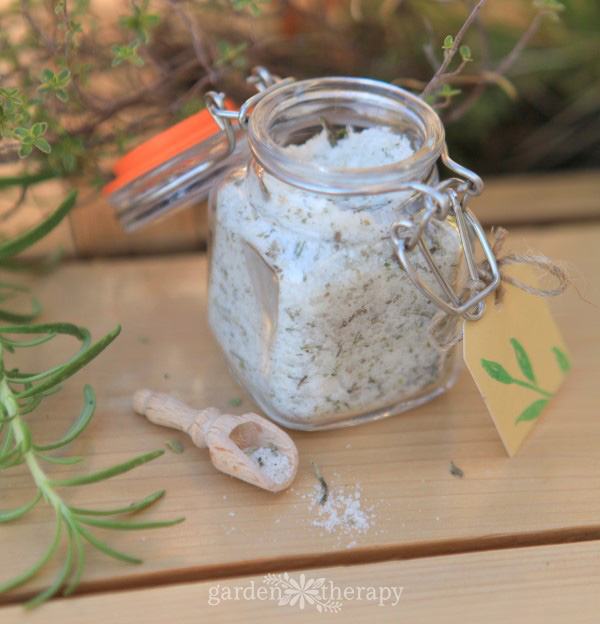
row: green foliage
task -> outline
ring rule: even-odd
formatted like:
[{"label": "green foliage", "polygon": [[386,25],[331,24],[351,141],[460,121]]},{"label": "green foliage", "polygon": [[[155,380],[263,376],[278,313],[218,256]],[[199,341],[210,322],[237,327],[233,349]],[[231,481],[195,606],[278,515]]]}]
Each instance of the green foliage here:
[{"label": "green foliage", "polygon": [[[60,488],[88,485],[120,475],[155,459],[163,454],[164,450],[156,450],[104,469],[79,476],[56,479],[47,475],[42,465],[46,463],[68,465],[81,462],[84,457],[55,457],[46,453],[67,446],[83,433],[94,413],[96,402],[93,390],[89,385],[84,386],[82,407],[79,415],[68,430],[52,443],[36,444],[26,416],[38,409],[45,399],[61,389],[61,385],[104,351],[116,338],[120,332],[119,326],[94,343],[88,330],[70,323],[32,323],[41,310],[34,299],[32,314],[19,314],[0,308],[0,320],[11,321],[12,325],[0,325],[0,471],[23,464],[27,466],[36,489],[31,501],[15,509],[0,511],[0,524],[18,520],[43,501],[53,509],[56,520],[55,534],[46,552],[28,569],[0,585],[0,594],[22,585],[39,573],[58,552],[61,542],[67,542],[62,567],[51,585],[26,603],[27,607],[35,607],[62,590],[65,595],[72,593],[79,584],[85,564],[86,542],[108,556],[127,562],[139,564],[141,560],[113,549],[93,535],[87,527],[128,531],[171,526],[184,520],[135,522],[128,519],[104,519],[108,516],[126,516],[143,510],[163,496],[164,490],[156,492],[135,503],[120,508],[105,510],[79,508],[68,504],[60,492]],[[59,336],[75,338],[80,347],[64,362],[42,372],[32,372],[10,367],[10,358],[22,349],[38,348],[51,342]],[[73,207],[77,195],[73,191],[58,208],[40,224],[18,236],[0,244],[0,266],[9,267],[12,257],[41,239],[57,226]],[[0,188],[21,184],[25,187],[42,181],[56,174],[41,170],[38,174],[0,179]],[[4,303],[16,294],[28,294],[28,289],[17,284],[0,282],[0,303]],[[17,133],[23,139],[31,136],[33,145],[46,129],[35,123],[29,134]]]},{"label": "green foliage", "polygon": [[128,16],[121,16],[118,22],[120,27],[125,30],[131,31],[142,44],[148,44],[150,36],[150,31],[157,26],[161,17],[157,14],[149,12],[150,0],[145,0],[141,6],[133,2],[133,14]]},{"label": "green foliage", "polygon": [[41,94],[53,94],[62,102],[66,102],[68,99],[68,95],[66,90],[71,80],[71,75],[69,70],[65,69],[57,73],[48,68],[43,70],[40,79],[40,83],[37,89]]},{"label": "green foliage", "polygon": [[44,122],[37,122],[30,129],[18,127],[13,130],[12,134],[19,142],[19,158],[26,158],[32,151],[34,147],[47,154],[51,151],[50,145],[43,136],[47,129],[47,124]]},{"label": "green foliage", "polygon": [[261,5],[267,3],[267,0],[231,0],[232,7],[237,11],[249,10],[252,15],[256,17],[260,15],[262,11]]},{"label": "green foliage", "polygon": [[138,55],[138,50],[140,43],[136,39],[129,44],[123,45],[117,44],[112,47],[113,58],[112,65],[114,68],[124,62],[132,63],[135,66],[140,67],[144,65],[144,60]]}]

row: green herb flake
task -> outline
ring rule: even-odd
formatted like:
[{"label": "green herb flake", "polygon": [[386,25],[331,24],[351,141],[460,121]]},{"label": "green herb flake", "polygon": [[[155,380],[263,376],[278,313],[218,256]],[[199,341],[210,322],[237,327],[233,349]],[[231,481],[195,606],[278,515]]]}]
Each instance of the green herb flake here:
[{"label": "green herb flake", "polygon": [[464,475],[464,471],[462,469],[455,465],[456,464],[452,461],[451,460],[449,470],[450,474],[460,479],[462,479]]},{"label": "green herb flake", "polygon": [[169,449],[175,453],[180,454],[184,452],[184,448],[182,444],[179,440],[174,439],[166,442],[165,444]]},{"label": "green herb flake", "polygon": [[317,464],[314,460],[311,460],[311,464],[313,468],[314,473],[317,479],[321,485],[322,491],[321,497],[319,500],[319,505],[324,505],[327,500],[328,496],[328,485],[323,477]]},{"label": "green herb flake", "polygon": [[242,405],[243,401],[243,399],[239,397],[231,398],[228,402],[229,406],[234,407],[238,407]]}]

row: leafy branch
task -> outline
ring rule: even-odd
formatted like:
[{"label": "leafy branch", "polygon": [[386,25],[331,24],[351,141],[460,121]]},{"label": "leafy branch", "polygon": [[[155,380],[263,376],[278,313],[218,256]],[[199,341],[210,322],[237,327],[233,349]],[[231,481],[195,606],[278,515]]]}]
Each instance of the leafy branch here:
[{"label": "leafy branch", "polygon": [[[107,555],[122,561],[139,564],[141,559],[113,549],[91,532],[90,527],[119,530],[132,530],[171,526],[180,522],[183,518],[167,521],[136,522],[129,519],[115,519],[108,517],[131,514],[147,508],[163,496],[165,490],[160,490],[129,506],[106,510],[81,508],[70,505],[61,494],[60,489],[92,484],[127,472],[159,457],[165,451],[156,450],[94,473],[57,480],[48,475],[44,467],[47,463],[69,465],[79,463],[84,457],[56,457],[48,453],[72,443],[85,429],[93,417],[96,401],[92,388],[87,384],[84,389],[82,410],[67,432],[54,442],[41,445],[35,442],[26,417],[37,409],[48,396],[60,391],[61,385],[104,351],[120,334],[120,325],[93,344],[89,330],[69,323],[48,323],[28,324],[41,310],[35,302],[32,315],[21,315],[0,309],[0,319],[22,324],[0,326],[0,471],[23,464],[27,466],[36,489],[30,502],[16,509],[0,511],[0,524],[18,520],[43,501],[52,508],[56,524],[54,536],[48,548],[35,564],[12,579],[0,585],[0,594],[11,590],[27,582],[44,569],[57,552],[62,541],[67,543],[62,566],[52,584],[25,604],[29,607],[36,606],[60,592],[67,595],[75,591],[81,579],[85,563],[86,543]],[[19,350],[40,347],[60,336],[72,337],[79,342],[79,349],[65,362],[42,372],[29,372],[9,367],[9,358]],[[13,256],[38,241],[59,224],[75,203],[76,195],[73,191],[56,210],[39,225],[15,238],[0,244],[0,264],[5,264]],[[17,284],[0,283],[0,301],[5,302],[11,294],[26,293],[27,289]],[[38,177],[45,178],[41,171]]]}]

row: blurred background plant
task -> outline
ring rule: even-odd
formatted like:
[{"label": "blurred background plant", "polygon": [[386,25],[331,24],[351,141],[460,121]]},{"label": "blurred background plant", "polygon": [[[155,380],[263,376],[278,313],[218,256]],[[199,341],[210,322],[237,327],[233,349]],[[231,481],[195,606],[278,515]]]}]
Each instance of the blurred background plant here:
[{"label": "blurred background plant", "polygon": [[0,163],[20,163],[26,174],[19,199],[22,203],[35,175],[66,177],[80,176],[99,185],[106,181],[113,158],[149,135],[202,108],[202,93],[215,86],[240,99],[251,93],[243,79],[253,65],[262,64],[281,76],[358,75],[390,81],[423,94],[439,109],[446,124],[452,157],[482,173],[598,166],[600,158],[600,63],[600,3],[583,0],[463,0],[132,0],[128,3],[105,0],[3,0],[0,15]]}]

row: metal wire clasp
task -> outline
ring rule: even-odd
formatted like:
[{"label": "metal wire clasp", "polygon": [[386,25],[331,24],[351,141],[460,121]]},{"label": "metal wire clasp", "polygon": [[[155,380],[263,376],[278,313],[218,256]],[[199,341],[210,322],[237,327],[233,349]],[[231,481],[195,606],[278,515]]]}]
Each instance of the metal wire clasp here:
[{"label": "metal wire clasp", "polygon": [[227,109],[224,102],[225,94],[214,91],[208,92],[205,96],[206,107],[217,124],[226,134],[228,145],[228,150],[224,158],[234,151],[236,144],[236,134],[233,123],[237,122],[239,128],[246,131],[249,118],[250,111],[266,94],[279,87],[294,81],[292,77],[283,79],[269,72],[265,67],[256,66],[246,80],[250,84],[254,85],[258,92],[243,103],[238,111]]},{"label": "metal wire clasp", "polygon": [[[485,311],[485,298],[498,288],[501,278],[493,251],[488,242],[482,227],[473,213],[467,209],[467,203],[471,195],[478,195],[483,189],[483,182],[477,175],[451,160],[444,145],[442,160],[447,167],[465,178],[452,178],[442,181],[434,188],[423,185],[413,185],[414,189],[424,194],[425,207],[416,221],[406,219],[395,222],[392,226],[390,235],[398,258],[404,269],[419,291],[432,301],[440,309],[451,315],[457,315],[469,320],[477,320],[482,317]],[[422,237],[424,231],[432,219],[444,220],[450,214],[454,216],[462,245],[469,276],[474,283],[481,282],[472,242],[478,240],[490,269],[491,281],[470,298],[463,302],[441,272]],[[447,299],[445,300],[428,287],[419,276],[409,258],[409,251],[418,248]]]}]

